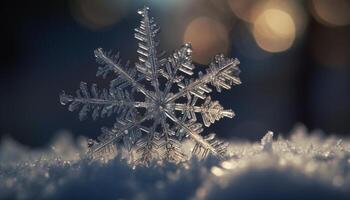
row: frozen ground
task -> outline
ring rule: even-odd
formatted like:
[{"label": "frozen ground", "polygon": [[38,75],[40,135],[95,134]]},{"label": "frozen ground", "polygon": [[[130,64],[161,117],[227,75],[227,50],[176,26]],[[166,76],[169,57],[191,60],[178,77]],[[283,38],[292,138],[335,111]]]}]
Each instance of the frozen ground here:
[{"label": "frozen ground", "polygon": [[205,161],[198,161],[194,158],[187,163],[181,165],[165,164],[161,166],[155,164],[148,168],[138,167],[134,170],[127,165],[125,161],[120,159],[121,155],[107,162],[97,162],[89,163],[84,157],[86,146],[83,138],[73,141],[69,134],[62,134],[56,138],[50,148],[39,150],[29,149],[10,139],[5,139],[0,146],[0,199],[162,199],[304,199],[350,199],[350,140],[322,136],[320,132],[307,133],[304,127],[298,126],[292,133],[290,138],[281,138],[268,132],[259,143],[232,141],[229,146],[230,159],[222,162],[212,158]]}]

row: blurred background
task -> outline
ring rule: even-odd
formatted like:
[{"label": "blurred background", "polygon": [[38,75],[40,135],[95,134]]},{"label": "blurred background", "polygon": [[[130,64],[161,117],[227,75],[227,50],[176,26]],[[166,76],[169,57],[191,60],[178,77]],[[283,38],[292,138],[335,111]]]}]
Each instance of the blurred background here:
[{"label": "blurred background", "polygon": [[96,66],[92,51],[99,47],[106,49],[119,50],[124,61],[136,62],[136,41],[133,37],[133,29],[138,26],[140,17],[136,13],[137,9],[147,5],[151,7],[151,12],[162,29],[159,37],[161,49],[171,52],[185,42],[191,42],[194,50],[194,61],[203,69],[214,55],[221,52],[230,57],[238,57],[241,62],[241,77],[243,84],[221,94],[214,93],[214,98],[219,100],[225,108],[232,108],[236,113],[236,118],[221,120],[205,131],[216,131],[220,137],[259,140],[268,129],[286,136],[296,123],[303,123],[310,129],[321,129],[328,134],[335,134],[346,137],[350,135],[350,1],[344,0],[164,0],[144,1],[140,0],[35,0],[22,2],[4,1],[1,7],[1,38],[0,83],[1,96],[0,137],[10,136],[27,145],[38,146],[47,144],[58,130],[70,130],[73,134],[94,137],[99,135],[101,126],[112,126],[113,119],[95,121],[89,120],[80,122],[76,113],[68,112],[66,107],[60,105],[58,96],[63,89],[72,94],[79,86],[80,81],[105,84],[95,78]]}]

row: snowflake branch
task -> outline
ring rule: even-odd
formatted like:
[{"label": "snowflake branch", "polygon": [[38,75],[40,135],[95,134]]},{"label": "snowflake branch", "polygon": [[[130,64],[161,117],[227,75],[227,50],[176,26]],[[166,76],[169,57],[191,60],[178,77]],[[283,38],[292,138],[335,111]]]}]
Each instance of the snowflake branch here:
[{"label": "snowflake branch", "polygon": [[135,127],[137,127],[140,125],[150,117],[147,115],[138,120],[133,122],[129,122],[124,125],[125,126],[117,127],[113,128],[109,130],[107,129],[103,129],[104,135],[106,135],[106,139],[103,139],[98,142],[96,142],[92,145],[90,147],[89,151],[91,155],[98,154],[101,150],[102,152],[104,148],[109,146],[109,145],[119,141],[123,136],[124,135],[129,133],[128,131]]},{"label": "snowflake branch", "polygon": [[162,112],[161,123],[163,129],[164,139],[164,143],[159,146],[165,148],[165,152],[163,156],[164,157],[169,161],[178,162],[185,160],[186,155],[182,152],[181,145],[177,140],[171,138],[170,134],[176,134],[171,130],[170,130],[169,126],[166,122],[166,115],[163,113]]},{"label": "snowflake branch", "polygon": [[187,43],[180,48],[180,49],[175,51],[168,59],[168,61],[165,66],[165,70],[161,69],[160,71],[161,75],[167,79],[168,80],[165,87],[164,94],[168,94],[174,83],[178,83],[176,84],[181,88],[185,87],[183,86],[185,85],[181,82],[184,78],[184,76],[180,75],[178,75],[178,71],[180,71],[187,75],[191,76],[193,75],[193,71],[195,67],[192,63],[192,49],[191,44]]},{"label": "snowflake branch", "polygon": [[241,82],[238,76],[239,72],[238,66],[239,62],[238,59],[226,59],[221,55],[216,55],[214,62],[211,63],[209,69],[205,75],[200,74],[201,77],[187,85],[177,93],[166,100],[166,103],[172,102],[188,93],[189,93],[202,99],[206,98],[204,94],[212,92],[211,88],[208,88],[207,84],[210,83],[220,92],[221,88],[230,89],[231,84],[237,85],[241,83]]},{"label": "snowflake branch", "polygon": [[215,148],[200,135],[199,134],[200,131],[196,130],[192,128],[192,129],[184,123],[177,119],[171,112],[167,111],[165,113],[168,117],[170,119],[176,124],[183,128],[192,139],[203,148],[205,149],[205,152],[209,151],[215,156],[216,156],[221,159],[223,158],[223,155],[219,152],[218,152],[216,148]]},{"label": "snowflake branch", "polygon": [[201,106],[195,106],[196,102],[198,98],[194,97],[192,101],[191,98],[187,104],[177,103],[175,105],[175,110],[180,111],[182,111],[182,113],[189,112],[188,116],[196,122],[196,118],[195,113],[201,113],[202,118],[205,126],[209,127],[211,124],[215,122],[215,120],[219,120],[224,117],[233,118],[235,114],[234,113],[231,109],[226,110],[220,105],[218,101],[212,101],[210,95]]},{"label": "snowflake branch", "polygon": [[141,85],[133,78],[126,72],[124,71],[120,65],[116,63],[106,55],[105,54],[101,48],[100,48],[96,50],[95,51],[95,55],[100,61],[113,68],[114,71],[124,77],[130,84],[147,97],[154,100],[156,99],[153,94],[149,91],[147,90]]},{"label": "snowflake branch", "polygon": [[143,73],[147,77],[150,79],[153,86],[155,90],[156,96],[159,97],[160,95],[159,82],[158,78],[159,74],[159,66],[161,63],[159,62],[156,48],[157,44],[154,39],[159,30],[157,26],[149,16],[149,9],[150,8],[146,7],[138,12],[143,18],[140,27],[135,29],[136,33],[135,34],[135,38],[140,41],[138,50],[140,63],[136,63],[136,66],[139,72]]},{"label": "snowflake branch", "polygon": [[127,92],[120,91],[115,94],[108,93],[107,90],[102,90],[102,92],[99,92],[96,84],[92,84],[91,88],[91,92],[89,91],[86,82],[80,82],[80,88],[77,92],[77,96],[75,97],[68,95],[63,91],[60,96],[60,101],[63,106],[69,104],[68,110],[72,112],[80,108],[79,117],[81,121],[87,116],[88,112],[92,111],[92,117],[95,121],[99,116],[103,117],[106,115],[110,116],[112,113],[116,112],[119,108],[123,107],[126,113],[129,109],[136,107],[141,107],[145,108],[151,105],[146,102],[135,102],[130,96]]},{"label": "snowflake branch", "polygon": [[144,138],[138,141],[136,144],[139,148],[135,151],[138,153],[141,153],[141,157],[135,161],[136,163],[141,164],[148,166],[148,165],[151,161],[154,158],[152,154],[154,153],[158,153],[156,151],[156,149],[159,149],[159,145],[155,142],[155,135],[156,127],[158,126],[159,122],[159,120],[155,120],[150,130],[148,131],[147,138]]}]

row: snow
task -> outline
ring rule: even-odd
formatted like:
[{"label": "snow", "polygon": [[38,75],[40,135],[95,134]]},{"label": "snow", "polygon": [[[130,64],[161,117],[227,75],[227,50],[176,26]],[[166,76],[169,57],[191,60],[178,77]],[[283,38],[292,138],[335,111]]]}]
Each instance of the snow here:
[{"label": "snow", "polygon": [[[291,133],[290,137],[284,138],[269,132],[262,138],[261,142],[253,143],[241,141],[231,141],[228,147],[229,159],[221,161],[213,157],[199,162],[195,157],[184,163],[177,165],[170,163],[152,163],[150,168],[139,166],[135,169],[129,166],[123,158],[123,151],[118,151],[118,155],[107,160],[90,162],[86,157],[87,143],[84,137],[73,140],[69,133],[61,133],[48,148],[40,149],[32,149],[19,144],[10,139],[4,139],[0,146],[0,199],[350,199],[350,140],[346,139],[342,140],[334,136],[325,136],[321,133],[316,131],[308,133],[303,126],[298,126]],[[194,144],[187,144],[188,153]]]}]

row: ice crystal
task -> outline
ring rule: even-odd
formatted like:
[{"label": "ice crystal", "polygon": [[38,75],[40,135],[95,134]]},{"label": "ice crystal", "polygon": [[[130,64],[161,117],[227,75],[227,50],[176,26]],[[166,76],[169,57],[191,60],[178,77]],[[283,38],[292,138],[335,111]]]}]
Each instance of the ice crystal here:
[{"label": "ice crystal", "polygon": [[139,41],[137,52],[139,57],[134,66],[129,66],[129,63],[123,66],[118,54],[114,55],[99,48],[94,51],[97,62],[102,65],[98,68],[96,76],[104,79],[113,74],[113,78],[108,89],[99,90],[94,83],[90,88],[82,81],[75,97],[64,92],[60,96],[60,100],[63,105],[68,105],[69,112],[80,109],[79,117],[82,121],[91,111],[93,120],[116,114],[116,120],[112,128],[102,128],[102,135],[95,140],[89,140],[89,153],[94,158],[101,158],[116,151],[116,144],[122,141],[125,147],[130,153],[134,164],[149,164],[154,158],[175,162],[183,161],[186,157],[181,145],[185,139],[191,139],[195,144],[192,153],[204,159],[209,153],[220,158],[225,157],[227,144],[215,138],[214,132],[202,137],[203,125],[198,121],[197,116],[201,116],[203,124],[208,127],[216,121],[224,117],[232,118],[235,113],[231,110],[226,110],[218,102],[213,100],[208,95],[213,91],[210,85],[219,92],[223,89],[230,89],[232,85],[240,84],[239,73],[239,60],[226,58],[222,55],[216,55],[205,72],[199,72],[197,78],[191,78],[195,67],[192,63],[192,49],[190,44],[185,44],[178,50],[172,53],[168,58],[164,58],[164,53],[158,53],[156,36],[160,29],[149,14],[149,8],[145,7],[137,12],[142,16],[141,25],[135,29],[135,38]]}]

